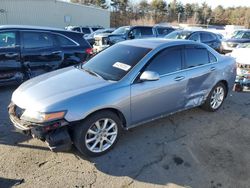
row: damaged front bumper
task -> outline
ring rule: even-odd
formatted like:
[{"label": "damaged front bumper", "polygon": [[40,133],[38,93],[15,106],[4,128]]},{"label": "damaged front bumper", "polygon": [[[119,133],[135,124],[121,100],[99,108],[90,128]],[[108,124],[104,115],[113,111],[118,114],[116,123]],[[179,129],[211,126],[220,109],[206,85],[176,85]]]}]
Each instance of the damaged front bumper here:
[{"label": "damaged front bumper", "polygon": [[63,151],[67,151],[71,149],[72,141],[69,132],[68,128],[69,122],[63,119],[50,122],[42,123],[36,123],[30,122],[20,119],[20,117],[18,114],[19,107],[12,103],[11,103],[8,108],[9,115],[10,119],[17,131],[21,132],[27,135],[31,135],[33,138],[37,138],[45,142],[51,150],[56,152]]}]

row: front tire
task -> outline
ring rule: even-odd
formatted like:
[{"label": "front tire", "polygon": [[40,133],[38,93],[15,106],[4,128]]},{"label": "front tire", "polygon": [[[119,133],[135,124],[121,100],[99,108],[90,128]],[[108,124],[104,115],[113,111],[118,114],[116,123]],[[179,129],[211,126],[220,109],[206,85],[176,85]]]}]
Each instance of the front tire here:
[{"label": "front tire", "polygon": [[221,83],[216,84],[211,91],[208,96],[204,104],[201,106],[204,110],[212,112],[216,111],[220,108],[224,101],[226,94],[226,88],[224,84],[220,82]]},{"label": "front tire", "polygon": [[100,111],[90,116],[86,119],[81,122],[78,126],[74,128],[73,140],[74,144],[79,151],[84,155],[86,155],[92,157],[96,157],[104,154],[113,148],[121,134],[121,129],[122,123],[118,116],[114,113],[110,111]]}]

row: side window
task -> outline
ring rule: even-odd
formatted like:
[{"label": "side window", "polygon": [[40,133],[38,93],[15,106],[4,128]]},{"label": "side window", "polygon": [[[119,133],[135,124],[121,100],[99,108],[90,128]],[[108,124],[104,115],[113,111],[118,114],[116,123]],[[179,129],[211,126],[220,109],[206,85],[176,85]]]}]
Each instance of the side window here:
[{"label": "side window", "polygon": [[72,29],[72,31],[81,32],[81,29],[78,27],[76,27]]},{"label": "side window", "polygon": [[250,39],[250,32],[246,32],[244,33],[242,38],[246,39]]},{"label": "side window", "polygon": [[0,48],[4,48],[13,47],[16,45],[16,37],[15,32],[1,32],[0,35]]},{"label": "side window", "polygon": [[208,53],[207,49],[203,48],[187,47],[185,50],[185,54],[186,64],[185,68],[189,68],[196,67],[201,65],[208,64],[209,62]]},{"label": "side window", "polygon": [[150,71],[154,71],[158,73],[160,75],[162,75],[180,70],[181,70],[182,64],[181,49],[174,48],[176,49],[166,49],[160,52],[151,60],[149,65],[147,66],[146,70]]},{"label": "side window", "polygon": [[198,41],[200,40],[199,33],[196,33],[192,34],[189,38],[189,40]]},{"label": "side window", "polygon": [[91,32],[89,28],[83,27],[82,30],[83,33],[86,34],[90,34]]},{"label": "side window", "polygon": [[136,29],[132,29],[129,34],[131,36],[133,37],[131,38],[140,38],[142,36],[140,28],[134,28]]},{"label": "side window", "polygon": [[153,31],[152,28],[148,27],[150,28],[146,27],[142,27],[144,28],[141,28],[141,35],[146,36],[153,35]]},{"label": "side window", "polygon": [[42,48],[53,47],[53,39],[51,35],[51,34],[43,32],[24,32],[22,35],[23,40],[23,44],[24,48]]},{"label": "side window", "polygon": [[214,63],[217,62],[217,58],[210,52],[208,53],[209,55],[209,59],[210,63]]},{"label": "side window", "polygon": [[201,41],[203,42],[207,42],[212,41],[216,39],[216,37],[211,34],[205,33],[201,33]]},{"label": "side window", "polygon": [[56,37],[58,41],[61,46],[76,46],[76,44],[74,42],[67,38],[61,35],[56,35]]}]

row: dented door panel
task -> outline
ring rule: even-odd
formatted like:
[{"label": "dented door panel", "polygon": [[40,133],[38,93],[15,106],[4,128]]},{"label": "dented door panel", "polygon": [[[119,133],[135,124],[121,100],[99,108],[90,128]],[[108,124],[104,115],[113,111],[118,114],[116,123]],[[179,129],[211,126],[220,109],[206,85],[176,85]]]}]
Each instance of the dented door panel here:
[{"label": "dented door panel", "polygon": [[191,69],[186,71],[187,75],[187,80],[188,78],[186,93],[185,100],[186,98],[186,103],[185,107],[188,108],[192,107],[199,106],[205,101],[207,96],[212,88],[215,84],[215,78],[214,80],[215,75],[215,71],[210,71],[210,67],[214,65],[207,64],[209,65],[205,65]]}]

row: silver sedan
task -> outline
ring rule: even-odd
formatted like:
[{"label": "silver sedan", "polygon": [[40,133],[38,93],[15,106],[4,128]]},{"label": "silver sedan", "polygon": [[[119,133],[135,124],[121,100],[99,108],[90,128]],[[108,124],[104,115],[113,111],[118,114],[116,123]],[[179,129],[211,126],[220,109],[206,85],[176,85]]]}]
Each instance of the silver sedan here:
[{"label": "silver sedan", "polygon": [[126,130],[152,120],[183,110],[199,106],[206,110],[214,112],[220,108],[228,93],[232,89],[236,74],[235,60],[230,57],[222,56],[206,45],[191,41],[181,40],[151,39],[142,39],[121,42],[101,52],[84,64],[55,71],[34,78],[22,84],[13,94],[9,110],[10,118],[16,128],[27,134],[30,134],[46,142],[52,151],[61,151],[70,149],[72,143],[78,148],[80,152],[89,156],[98,156],[110,150],[118,140],[122,129]]}]

